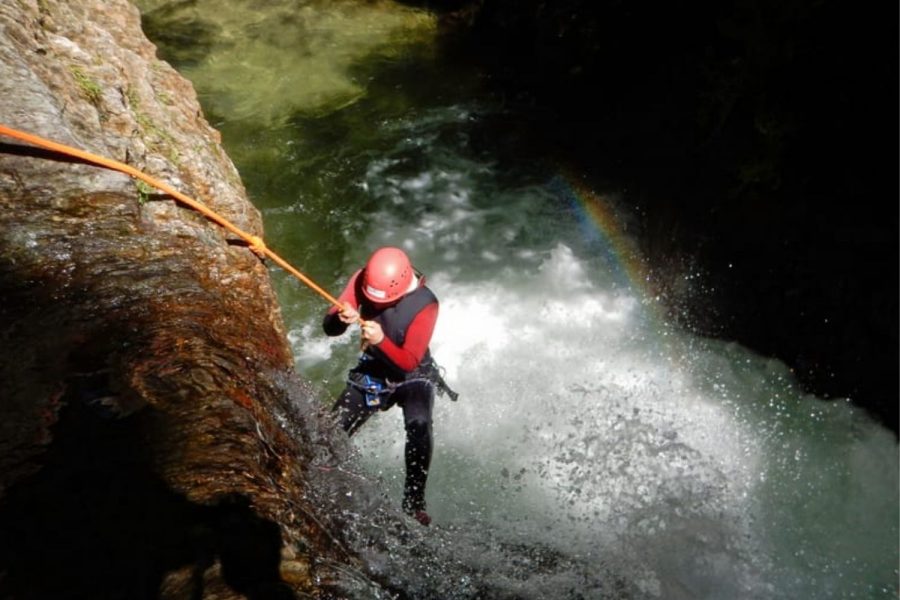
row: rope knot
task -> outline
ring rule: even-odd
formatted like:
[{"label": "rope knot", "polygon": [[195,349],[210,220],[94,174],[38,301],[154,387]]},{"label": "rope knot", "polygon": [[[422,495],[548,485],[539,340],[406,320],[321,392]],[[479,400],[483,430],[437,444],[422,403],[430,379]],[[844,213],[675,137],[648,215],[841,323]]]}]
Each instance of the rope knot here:
[{"label": "rope knot", "polygon": [[265,258],[266,254],[267,248],[265,244],[261,238],[257,236],[250,235],[248,238],[249,247],[251,251],[261,258]]}]

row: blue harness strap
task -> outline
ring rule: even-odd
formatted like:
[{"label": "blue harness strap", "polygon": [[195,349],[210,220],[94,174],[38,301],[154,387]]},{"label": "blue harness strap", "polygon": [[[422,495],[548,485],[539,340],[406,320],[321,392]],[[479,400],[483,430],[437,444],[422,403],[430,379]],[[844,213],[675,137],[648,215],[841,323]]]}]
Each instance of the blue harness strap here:
[{"label": "blue harness strap", "polygon": [[355,379],[351,377],[346,383],[364,393],[366,405],[370,407],[379,407],[382,403],[382,396],[388,396],[393,390],[389,388],[386,381],[365,374],[363,374]]},{"label": "blue harness strap", "polygon": [[364,393],[366,405],[373,408],[382,406],[385,400],[398,389],[406,385],[414,383],[426,383],[433,386],[436,384],[430,378],[418,377],[398,382],[393,382],[380,379],[367,374],[361,374],[357,373],[348,378],[347,384]]}]

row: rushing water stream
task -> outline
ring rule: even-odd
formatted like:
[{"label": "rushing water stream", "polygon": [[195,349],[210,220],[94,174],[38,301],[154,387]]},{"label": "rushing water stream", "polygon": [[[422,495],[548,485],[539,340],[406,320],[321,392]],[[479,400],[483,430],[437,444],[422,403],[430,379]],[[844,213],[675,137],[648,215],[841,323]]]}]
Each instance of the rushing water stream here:
[{"label": "rushing water stream", "polygon": [[[609,598],[897,598],[898,450],[894,436],[845,401],[826,401],[801,393],[786,366],[731,343],[700,339],[668,325],[647,284],[647,270],[632,248],[621,196],[589,187],[518,133],[516,107],[479,90],[479,75],[442,63],[433,44],[435,24],[428,14],[384,3],[202,0],[192,3],[144,0],[145,25],[168,59],[194,81],[211,122],[219,129],[255,204],[264,212],[268,244],[328,289],[338,293],[347,276],[379,244],[406,247],[442,302],[432,349],[461,398],[456,404],[440,397],[435,416],[436,445],[427,499],[436,525],[409,550],[390,535],[363,551],[372,569],[411,597]],[[329,397],[339,390],[357,352],[355,337],[325,338],[320,329],[323,301],[293,280],[273,271],[300,371]],[[354,440],[361,470],[397,504],[402,484],[402,422],[396,409],[372,420]]]}]

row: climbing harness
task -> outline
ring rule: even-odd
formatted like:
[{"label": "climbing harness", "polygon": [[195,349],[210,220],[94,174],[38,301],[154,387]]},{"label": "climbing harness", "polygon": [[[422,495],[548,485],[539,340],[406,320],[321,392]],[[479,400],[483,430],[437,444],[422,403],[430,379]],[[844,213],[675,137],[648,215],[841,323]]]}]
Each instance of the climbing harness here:
[{"label": "climbing harness", "polygon": [[[205,216],[248,243],[250,249],[261,258],[267,257],[339,309],[344,309],[338,300],[266,246],[261,238],[244,231],[219,214],[198,201],[180,192],[171,186],[127,164],[53,141],[0,124],[0,135],[7,136],[55,152],[76,158],[95,165],[118,171],[158,189]],[[358,322],[362,325],[364,321],[360,318]]]},{"label": "climbing harness", "polygon": [[417,377],[396,382],[385,380],[366,374],[351,372],[347,384],[363,393],[365,398],[366,405],[372,408],[389,408],[385,401],[399,389],[408,385],[416,383],[425,383],[432,386],[440,393],[447,393],[451,400],[456,401],[459,395],[452,391],[446,384],[441,376],[439,381],[425,377]]},{"label": "climbing harness", "polygon": [[382,399],[392,394],[396,390],[396,385],[367,374],[355,373],[351,373],[347,381],[348,385],[358,390],[364,394],[366,405],[372,408],[380,407],[382,404]]},{"label": "climbing harness", "polygon": [[405,386],[416,383],[425,383],[431,386],[440,394],[445,394],[453,401],[458,401],[458,393],[452,390],[443,377],[444,369],[435,363],[433,357],[428,364],[419,368],[423,370],[415,372],[416,376],[398,381],[394,381],[388,378],[382,378],[360,370],[366,368],[365,364],[372,360],[368,355],[363,354],[357,367],[348,374],[347,384],[364,394],[366,403],[368,407],[388,409],[390,405],[384,402],[396,391]]},{"label": "climbing harness", "polygon": [[459,394],[450,388],[443,376],[445,371],[443,367],[442,367],[436,365],[435,374],[435,382],[434,382],[439,393],[446,394],[451,401],[457,401]]}]

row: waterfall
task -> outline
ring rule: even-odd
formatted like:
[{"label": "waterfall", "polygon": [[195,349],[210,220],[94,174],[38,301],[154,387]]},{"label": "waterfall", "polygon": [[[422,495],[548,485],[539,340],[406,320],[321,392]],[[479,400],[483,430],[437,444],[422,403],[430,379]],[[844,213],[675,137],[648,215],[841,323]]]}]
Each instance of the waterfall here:
[{"label": "waterfall", "polygon": [[[456,548],[479,548],[459,573],[489,572],[493,594],[526,597],[766,598],[831,597],[889,597],[896,592],[897,456],[893,436],[845,400],[828,401],[803,393],[784,363],[755,354],[735,343],[700,338],[667,324],[653,299],[610,245],[613,235],[596,222],[587,236],[572,205],[559,195],[558,180],[522,183],[469,156],[432,132],[469,119],[472,114],[456,106],[385,126],[399,143],[369,163],[359,184],[370,196],[373,208],[365,241],[354,244],[347,270],[371,248],[390,243],[406,247],[441,300],[441,313],[431,349],[462,398],[456,404],[439,397],[435,415],[435,452],[427,497],[436,526],[450,532],[439,550],[459,559]],[[399,409],[372,419],[354,439],[365,473],[386,485],[387,495],[399,503],[403,478],[403,426]],[[337,362],[346,369],[353,363],[355,339],[324,340],[316,316],[300,326],[296,350],[301,369]],[[525,559],[535,563],[532,572],[521,572]]]}]

